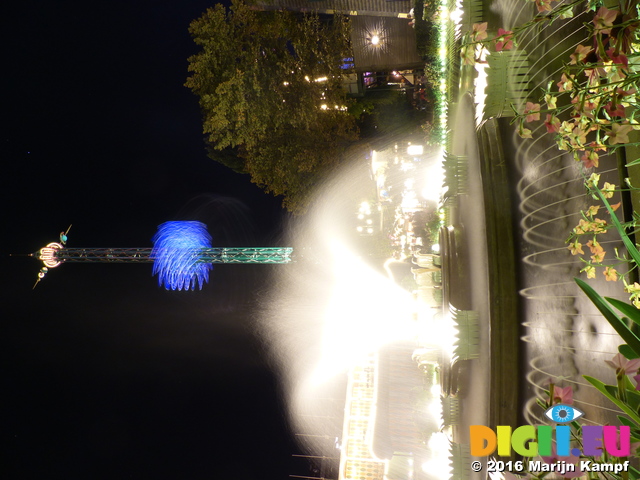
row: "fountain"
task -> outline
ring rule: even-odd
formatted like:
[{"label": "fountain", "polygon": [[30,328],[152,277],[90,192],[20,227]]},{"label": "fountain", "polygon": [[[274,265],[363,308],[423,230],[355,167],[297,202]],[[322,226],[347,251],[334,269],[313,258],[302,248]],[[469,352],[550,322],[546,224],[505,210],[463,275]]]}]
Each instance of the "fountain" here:
[{"label": "fountain", "polygon": [[[527,384],[524,411],[525,423],[545,423],[542,410],[534,402],[548,387],[549,383],[573,387],[575,404],[586,413],[581,422],[600,424],[617,421],[614,410],[581,375],[586,374],[611,381],[613,372],[603,362],[616,354],[620,338],[575,285],[573,279],[584,265],[568,252],[565,240],[580,218],[580,210],[588,207],[589,203],[584,191],[581,167],[570,155],[557,149],[553,136],[544,134],[544,126],[540,125],[533,133],[534,140],[522,140],[512,128],[512,137],[505,139],[510,169],[514,172],[514,178],[521,263],[520,278],[523,303],[524,349]],[[587,31],[585,24],[594,14],[580,10],[570,22],[553,24],[536,34],[526,35],[517,47],[526,52],[530,66],[528,70],[530,92],[535,95],[561,73],[561,60],[565,60],[585,38]],[[531,19],[531,11],[525,10],[523,3],[517,10],[509,1],[495,5],[506,29]],[[599,173],[604,181],[621,184],[615,157],[601,158]],[[596,278],[594,287],[604,295],[618,297],[623,294],[621,286]],[[621,246],[621,241],[610,240],[603,244],[608,251]]]},{"label": "fountain", "polygon": [[442,466],[437,478],[445,478],[448,474],[447,462],[441,463],[448,456],[449,444],[437,435],[430,441],[428,432],[437,432],[441,421],[440,386],[425,387],[427,379],[411,356],[416,348],[427,340],[434,348],[452,351],[452,333],[433,328],[432,309],[419,303],[411,293],[395,284],[382,267],[382,260],[370,261],[359,244],[365,238],[355,235],[355,213],[361,202],[375,194],[374,183],[368,179],[369,164],[354,158],[351,165],[344,168],[323,186],[316,205],[306,218],[292,224],[287,239],[299,255],[299,260],[274,274],[274,293],[265,305],[262,332],[270,344],[274,359],[283,373],[294,428],[307,451],[330,462],[333,475],[368,471],[373,475],[410,468],[422,469],[422,464]]}]

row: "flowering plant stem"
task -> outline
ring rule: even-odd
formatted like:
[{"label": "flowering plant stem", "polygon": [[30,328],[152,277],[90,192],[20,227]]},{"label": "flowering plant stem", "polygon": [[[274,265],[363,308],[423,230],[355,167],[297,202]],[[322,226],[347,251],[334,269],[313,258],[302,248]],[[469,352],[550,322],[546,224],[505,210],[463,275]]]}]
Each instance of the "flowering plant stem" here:
[{"label": "flowering plant stem", "polygon": [[627,251],[636,265],[640,265],[640,253],[634,243],[630,238],[626,230],[617,217],[610,204],[604,196],[601,190],[597,187],[593,189],[607,209],[611,217],[612,222],[619,234]]}]

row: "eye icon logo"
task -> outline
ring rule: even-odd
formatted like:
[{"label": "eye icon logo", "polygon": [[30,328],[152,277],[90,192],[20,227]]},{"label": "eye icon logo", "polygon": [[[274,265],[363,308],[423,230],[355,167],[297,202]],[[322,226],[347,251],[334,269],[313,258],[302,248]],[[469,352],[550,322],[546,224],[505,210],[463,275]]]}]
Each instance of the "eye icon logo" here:
[{"label": "eye icon logo", "polygon": [[549,408],[544,412],[545,416],[551,420],[556,423],[568,423],[576,420],[584,415],[584,413],[578,409],[569,405],[559,404],[553,406]]}]

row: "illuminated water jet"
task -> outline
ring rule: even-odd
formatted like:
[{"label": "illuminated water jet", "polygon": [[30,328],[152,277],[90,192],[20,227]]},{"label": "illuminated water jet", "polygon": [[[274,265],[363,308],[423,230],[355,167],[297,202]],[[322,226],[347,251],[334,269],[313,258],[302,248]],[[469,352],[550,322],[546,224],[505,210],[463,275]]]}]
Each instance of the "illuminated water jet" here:
[{"label": "illuminated water jet", "polygon": [[[408,289],[402,288],[384,270],[385,256],[370,262],[362,246],[367,237],[359,237],[354,226],[359,214],[375,210],[376,179],[367,184],[362,178],[382,177],[385,168],[381,153],[374,152],[366,164],[355,160],[319,189],[318,200],[307,216],[293,224],[286,241],[305,257],[288,268],[274,272],[274,291],[264,306],[265,312],[261,332],[272,346],[272,353],[280,367],[287,390],[291,421],[298,438],[312,456],[327,458],[336,478],[358,478],[361,471],[390,472],[400,464],[417,470],[423,462],[414,463],[413,457],[402,460],[387,446],[401,442],[415,442],[404,450],[427,460],[435,457],[421,441],[412,418],[414,414],[437,432],[441,422],[440,396],[422,386],[436,377],[426,375],[412,358],[412,353],[425,342],[450,352],[453,347],[440,345],[444,341],[453,344],[453,335],[432,319],[429,308]],[[411,278],[411,265],[409,257],[405,262],[387,261],[387,268],[403,267],[407,276]],[[410,171],[420,174],[424,172],[437,173],[437,167],[424,164]],[[423,392],[430,399],[418,403],[417,392]],[[448,442],[439,446],[448,452]],[[329,440],[335,438],[339,448]],[[335,478],[326,473],[323,478]]]}]

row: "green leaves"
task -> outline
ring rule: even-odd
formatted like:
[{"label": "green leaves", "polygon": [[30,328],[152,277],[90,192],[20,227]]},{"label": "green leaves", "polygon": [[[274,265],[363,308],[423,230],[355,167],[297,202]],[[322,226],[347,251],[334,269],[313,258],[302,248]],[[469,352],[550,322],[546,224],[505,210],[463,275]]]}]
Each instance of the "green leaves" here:
[{"label": "green leaves", "polygon": [[638,354],[631,349],[632,348],[625,344],[621,344],[623,345],[619,345],[618,350],[624,357],[630,360],[636,358],[640,358],[640,354]]},{"label": "green leaves", "polygon": [[640,424],[640,416],[638,415],[637,410],[640,405],[640,394],[633,391],[627,391],[628,399],[626,403],[617,398],[618,386],[608,385],[592,377],[586,375],[583,377],[606,397],[610,400],[632,419],[637,425]]},{"label": "green leaves", "polygon": [[[203,129],[208,145],[214,150],[234,149],[244,163],[243,170],[250,173],[252,181],[274,195],[284,195],[285,203],[295,213],[301,213],[310,201],[311,185],[319,183],[321,175],[334,166],[347,146],[358,138],[356,120],[347,110],[350,103],[342,86],[342,59],[350,56],[348,19],[336,14],[331,22],[322,21],[316,14],[297,14],[281,11],[259,11],[251,9],[243,0],[233,0],[230,10],[219,4],[193,21],[189,31],[201,51],[189,58],[189,76],[185,84],[199,97],[203,116]],[[214,155],[215,159],[226,158]]]},{"label": "green leaves", "polygon": [[623,314],[635,323],[640,325],[640,311],[632,305],[614,298],[605,297],[606,300]]},{"label": "green leaves", "polygon": [[604,204],[610,214],[612,222],[616,228],[628,252],[636,265],[640,265],[640,253],[629,237],[624,227],[617,217],[610,204],[600,189],[596,187],[596,192],[600,199]]},{"label": "green leaves", "polygon": [[600,296],[592,287],[582,280],[578,278],[574,278],[580,288],[581,288],[607,320],[623,339],[627,344],[636,354],[640,355],[640,339],[630,330],[625,321],[619,317],[603,297]]}]

